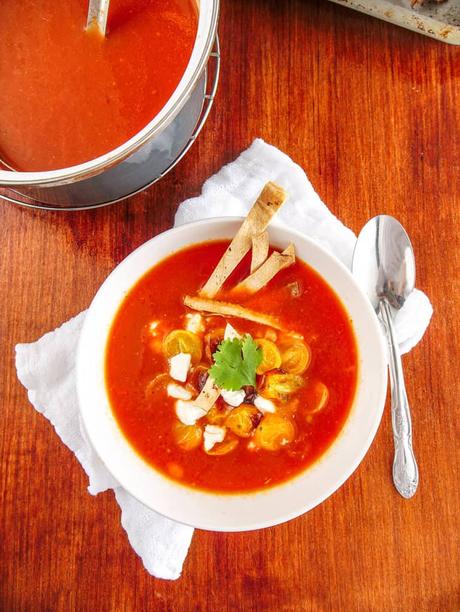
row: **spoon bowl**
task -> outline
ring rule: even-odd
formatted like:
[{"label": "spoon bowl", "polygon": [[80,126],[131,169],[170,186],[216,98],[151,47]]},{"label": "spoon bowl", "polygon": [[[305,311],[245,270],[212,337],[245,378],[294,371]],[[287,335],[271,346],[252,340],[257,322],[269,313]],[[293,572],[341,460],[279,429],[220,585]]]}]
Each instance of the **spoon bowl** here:
[{"label": "spoon bowl", "polygon": [[382,299],[386,299],[394,309],[400,309],[403,305],[415,286],[415,260],[410,240],[402,225],[393,217],[386,215],[380,215],[370,220],[361,231],[355,249],[353,259],[353,273],[368,296],[375,310],[379,312]]}]

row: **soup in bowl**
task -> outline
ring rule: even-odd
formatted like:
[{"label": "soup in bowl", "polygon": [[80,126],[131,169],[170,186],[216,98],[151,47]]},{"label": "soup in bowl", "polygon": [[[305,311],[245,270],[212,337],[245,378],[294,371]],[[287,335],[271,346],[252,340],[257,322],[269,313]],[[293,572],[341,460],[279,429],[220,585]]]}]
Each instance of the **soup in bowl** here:
[{"label": "soup in bowl", "polygon": [[324,500],[346,480],[365,455],[380,422],[386,391],[386,364],[383,341],[375,313],[344,265],[303,235],[273,224],[261,240],[268,221],[261,212],[262,233],[249,212],[248,219],[213,219],[185,225],[159,235],[136,250],[117,267],[100,288],[88,312],[80,342],[77,373],[79,397],[84,426],[96,451],[120,484],[147,506],[179,522],[206,529],[232,531],[247,530],[273,525],[302,514]]}]

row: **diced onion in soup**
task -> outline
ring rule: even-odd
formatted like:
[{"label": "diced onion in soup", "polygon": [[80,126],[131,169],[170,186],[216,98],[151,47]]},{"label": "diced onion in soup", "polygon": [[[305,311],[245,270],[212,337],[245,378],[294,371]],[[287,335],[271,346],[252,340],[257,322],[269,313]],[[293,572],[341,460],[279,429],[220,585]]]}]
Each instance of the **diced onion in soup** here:
[{"label": "diced onion in soup", "polygon": [[233,407],[237,407],[241,405],[245,398],[246,394],[244,390],[231,391],[223,390],[221,392],[221,396],[226,403]]},{"label": "diced onion in soup", "polygon": [[191,355],[187,353],[178,353],[169,359],[170,373],[170,377],[181,382],[185,382],[186,381],[191,361]]},{"label": "diced onion in soup", "polygon": [[205,329],[203,322],[203,317],[198,313],[188,313],[185,315],[186,323],[186,330],[195,334],[203,333]]},{"label": "diced onion in soup", "polygon": [[239,339],[242,337],[241,336],[231,324],[227,323],[225,328],[224,335],[224,340],[230,339],[231,340],[235,339]]},{"label": "diced onion in soup", "polygon": [[204,447],[205,451],[209,452],[214,446],[216,444],[223,441],[225,437],[226,432],[226,428],[214,425],[206,424],[204,432]]},{"label": "diced onion in soup", "polygon": [[192,398],[192,394],[190,390],[180,385],[173,383],[167,385],[166,391],[168,396],[177,399],[185,400],[189,400]]},{"label": "diced onion in soup", "polygon": [[276,407],[274,403],[270,400],[260,395],[257,395],[254,400],[254,404],[258,410],[264,414],[267,413],[272,413],[276,412]]},{"label": "diced onion in soup", "polygon": [[154,320],[149,323],[148,328],[151,336],[156,336],[158,335],[158,331],[157,329],[159,325],[159,321]]},{"label": "diced onion in soup", "polygon": [[177,400],[175,404],[175,411],[178,418],[184,425],[194,425],[196,422],[198,420],[206,415],[206,410],[200,407],[195,405],[193,401]]}]

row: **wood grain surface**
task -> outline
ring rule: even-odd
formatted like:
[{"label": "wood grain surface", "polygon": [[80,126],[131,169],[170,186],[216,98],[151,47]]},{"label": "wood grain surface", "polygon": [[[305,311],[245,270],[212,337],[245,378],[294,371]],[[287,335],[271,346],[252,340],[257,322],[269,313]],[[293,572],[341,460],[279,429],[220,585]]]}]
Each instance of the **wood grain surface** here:
[{"label": "wood grain surface", "polygon": [[[0,344],[2,373],[0,383],[0,609],[4,611],[81,610],[160,610],[451,611],[460,609],[459,507],[460,287],[460,50],[321,0],[223,0],[221,13],[222,75],[216,103],[204,130],[186,158],[161,182],[127,202],[90,212],[55,213],[34,211],[0,202]],[[32,341],[88,306],[97,288],[114,266],[145,240],[171,226],[176,206],[184,199],[199,193],[203,181],[247,147],[258,136],[284,150],[305,169],[317,191],[333,212],[356,232],[375,213],[395,214],[409,230],[417,258],[417,285],[429,294],[436,312],[424,340],[404,359],[408,393],[413,410],[414,442],[421,474],[420,490],[410,502],[398,497],[391,482],[392,436],[388,409],[371,449],[357,471],[330,499],[306,515],[276,528],[243,534],[196,533],[180,580],[169,582],[151,578],[128,543],[112,492],[93,497],[86,492],[87,479],[73,455],[59,440],[47,421],[33,410],[16,378],[13,360],[15,342]]]}]

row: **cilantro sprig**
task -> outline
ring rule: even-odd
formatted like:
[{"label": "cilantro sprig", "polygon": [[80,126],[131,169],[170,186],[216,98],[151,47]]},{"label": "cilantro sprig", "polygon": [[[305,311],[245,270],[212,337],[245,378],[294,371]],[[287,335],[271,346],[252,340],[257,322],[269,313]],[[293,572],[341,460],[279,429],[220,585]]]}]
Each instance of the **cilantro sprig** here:
[{"label": "cilantro sprig", "polygon": [[247,385],[255,386],[256,380],[256,369],[260,365],[262,358],[262,352],[250,335],[248,333],[242,338],[227,339],[220,343],[213,355],[214,364],[210,370],[210,374],[214,379],[217,385],[225,390],[234,391],[238,390]]}]

